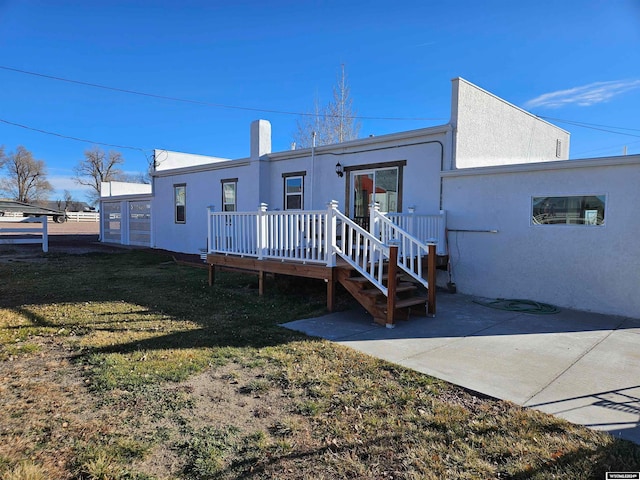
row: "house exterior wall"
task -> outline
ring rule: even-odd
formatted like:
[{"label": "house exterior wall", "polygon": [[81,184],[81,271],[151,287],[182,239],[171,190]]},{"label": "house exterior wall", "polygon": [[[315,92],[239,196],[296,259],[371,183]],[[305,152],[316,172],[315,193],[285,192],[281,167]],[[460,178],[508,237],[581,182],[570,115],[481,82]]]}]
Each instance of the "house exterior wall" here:
[{"label": "house exterior wall", "polygon": [[[638,271],[640,263],[640,219],[637,214],[637,207],[640,203],[640,156],[631,156],[519,166],[478,169],[444,173],[444,207],[448,213],[449,244],[454,280],[460,292],[492,298],[523,298],[550,303],[563,307],[640,318],[640,296],[638,292]],[[532,196],[606,195],[605,226],[563,225],[531,225]],[[497,230],[497,233],[465,232],[456,230]]]},{"label": "house exterior wall", "polygon": [[[341,212],[345,209],[349,171],[367,165],[377,168],[389,162],[407,162],[403,168],[402,189],[402,204],[405,211],[408,206],[417,206],[417,213],[436,213],[439,209],[440,185],[440,174],[442,162],[446,163],[448,129],[443,127],[407,132],[403,135],[391,135],[346,143],[338,146],[327,146],[316,148],[312,157],[310,149],[302,151],[284,152],[270,156],[269,193],[265,198],[269,198],[269,209],[284,210],[284,184],[283,175],[298,172],[305,172],[304,189],[304,208],[315,210],[324,209],[330,200],[338,200]],[[338,161],[346,170],[343,178],[336,175],[336,165]]]},{"label": "house exterior wall", "polygon": [[152,194],[152,186],[148,184],[125,182],[109,181],[111,182],[101,182],[101,189],[100,193],[101,197],[108,197],[128,195],[147,194]]},{"label": "house exterior wall", "polygon": [[[269,210],[284,210],[284,174],[304,172],[304,209],[325,210],[329,201],[338,199],[340,211],[345,211],[348,173],[341,177],[336,176],[335,166],[338,161],[346,168],[357,168],[362,165],[378,166],[389,162],[404,162],[402,184],[403,210],[415,205],[417,213],[437,213],[440,208],[440,171],[446,151],[447,127],[441,127],[349,142],[338,146],[325,146],[314,149],[313,158],[310,149],[269,154],[256,148],[252,149],[253,158],[158,171],[154,173],[153,221],[154,247],[178,252],[197,253],[206,246],[207,230],[206,212],[210,205],[218,212],[222,207],[221,179],[237,179],[237,211],[257,211],[261,203],[267,203]],[[186,223],[175,222],[174,185],[186,184]],[[253,138],[270,125],[254,123],[252,127]],[[173,152],[166,152],[168,163],[172,163]],[[269,142],[261,141],[262,146]]]},{"label": "house exterior wall", "polygon": [[180,168],[184,168],[215,163],[226,162],[230,159],[179,152],[155,149],[154,152],[154,167],[155,171],[162,171]]},{"label": "house exterior wall", "polygon": [[451,124],[454,130],[454,148],[455,168],[463,168],[562,160],[569,159],[569,133],[551,124],[460,78],[452,80],[452,93]]},{"label": "house exterior wall", "polygon": [[[242,211],[255,211],[260,202],[258,190],[255,185],[256,162],[246,161],[225,162],[225,169],[218,165],[203,166],[198,171],[180,170],[157,172],[154,176],[154,195],[152,203],[154,216],[153,229],[154,247],[174,251],[188,253],[199,253],[207,244],[207,208],[212,205],[219,212],[222,207],[222,180],[237,179],[237,210]],[[175,218],[174,185],[186,184],[186,223],[176,223]]]}]

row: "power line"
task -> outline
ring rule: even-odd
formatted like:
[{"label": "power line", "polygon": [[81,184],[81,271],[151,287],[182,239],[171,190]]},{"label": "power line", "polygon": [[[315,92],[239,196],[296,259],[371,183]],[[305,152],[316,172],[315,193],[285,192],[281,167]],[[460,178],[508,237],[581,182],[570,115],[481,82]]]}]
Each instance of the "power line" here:
[{"label": "power line", "polygon": [[[61,77],[34,72],[0,65],[0,69],[47,79],[92,87],[106,90],[146,97],[173,101],[197,105],[219,108],[287,115],[304,116],[318,116],[317,114],[271,109],[266,109],[208,102],[171,96],[162,95],[115,87]],[[367,120],[411,121],[422,121],[443,120],[443,117],[417,117],[413,118],[409,117],[386,117],[364,116],[352,116],[344,118]],[[325,117],[339,117],[339,115],[319,115]]]},{"label": "power line", "polygon": [[0,122],[10,125],[33,131],[66,139],[97,145],[112,147],[116,148],[133,150],[142,152],[146,156],[146,152],[151,150],[138,147],[114,144],[89,140],[77,137],[70,136],[36,128],[2,119],[0,119]]},{"label": "power line", "polygon": [[640,141],[636,141],[628,143],[612,146],[586,150],[579,150],[578,152],[574,152],[573,155],[583,155],[598,152],[618,150],[622,147],[626,147],[638,144]]},{"label": "power line", "polygon": [[611,129],[625,130],[632,131],[636,131],[640,132],[640,129],[627,128],[587,123],[561,119],[552,117],[539,116],[539,118],[556,122],[564,123],[580,127],[609,133],[640,138],[640,135],[616,131]]}]

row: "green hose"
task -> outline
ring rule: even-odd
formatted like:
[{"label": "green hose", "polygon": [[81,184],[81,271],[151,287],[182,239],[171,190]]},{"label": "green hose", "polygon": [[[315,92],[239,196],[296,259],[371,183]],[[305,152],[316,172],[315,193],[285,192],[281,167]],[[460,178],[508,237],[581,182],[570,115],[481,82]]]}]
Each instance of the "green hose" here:
[{"label": "green hose", "polygon": [[495,299],[497,300],[486,302],[478,301],[474,300],[474,303],[491,308],[515,312],[534,314],[555,314],[561,311],[559,308],[549,304],[523,299]]}]

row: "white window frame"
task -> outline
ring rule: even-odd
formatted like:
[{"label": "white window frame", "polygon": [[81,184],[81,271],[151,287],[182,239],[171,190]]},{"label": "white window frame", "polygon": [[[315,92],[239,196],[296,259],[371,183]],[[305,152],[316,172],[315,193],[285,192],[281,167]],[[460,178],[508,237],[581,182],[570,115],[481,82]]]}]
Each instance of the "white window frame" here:
[{"label": "white window frame", "polygon": [[[221,180],[222,208],[222,212],[237,212],[237,185],[238,181],[237,177],[232,179],[225,179]],[[232,185],[233,189],[233,202],[227,202],[225,191],[227,185]],[[232,206],[232,209],[228,209],[228,206]]]},{"label": "white window frame", "polygon": [[[285,173],[281,176],[283,176],[283,210],[304,210],[304,180],[306,175],[306,171],[304,172],[299,172]],[[293,180],[300,180],[300,191],[290,193],[288,190],[288,183]],[[300,197],[300,208],[289,208],[289,199],[295,197]]]},{"label": "white window frame", "polygon": [[[186,224],[186,210],[187,188],[186,183],[182,183],[180,184],[174,184],[174,220],[176,224]],[[183,198],[180,200],[178,196],[179,189],[183,189]],[[183,207],[182,214],[182,219],[180,219],[179,211],[179,207]]]}]

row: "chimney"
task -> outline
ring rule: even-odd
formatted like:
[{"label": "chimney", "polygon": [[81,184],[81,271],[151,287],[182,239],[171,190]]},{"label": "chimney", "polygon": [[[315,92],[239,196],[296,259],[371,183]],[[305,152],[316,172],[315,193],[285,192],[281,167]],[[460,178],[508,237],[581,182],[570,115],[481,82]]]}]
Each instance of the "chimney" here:
[{"label": "chimney", "polygon": [[258,159],[267,154],[271,153],[271,125],[269,121],[265,120],[256,120],[251,123],[251,153],[250,155],[251,159]]}]

